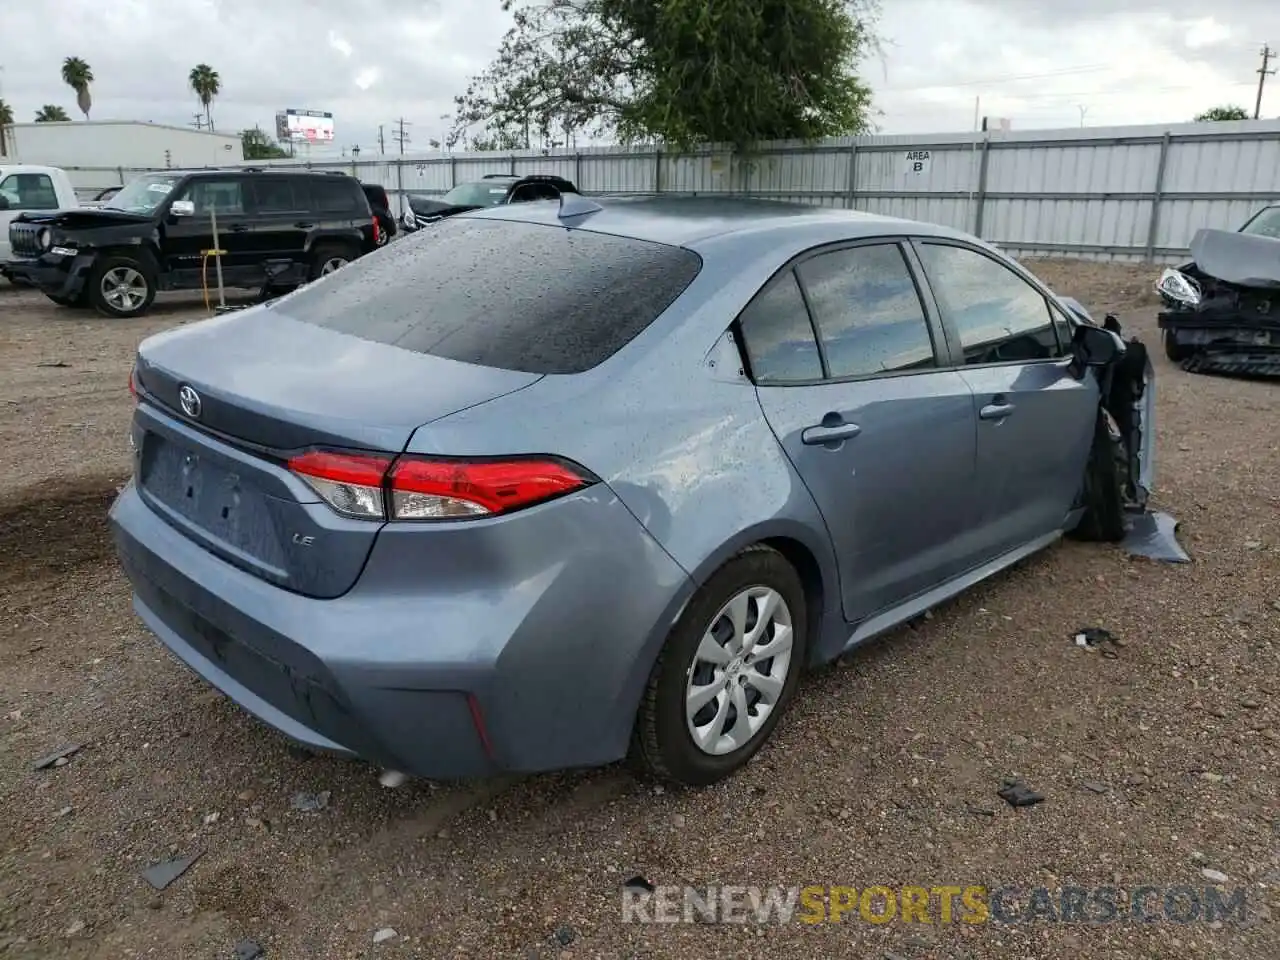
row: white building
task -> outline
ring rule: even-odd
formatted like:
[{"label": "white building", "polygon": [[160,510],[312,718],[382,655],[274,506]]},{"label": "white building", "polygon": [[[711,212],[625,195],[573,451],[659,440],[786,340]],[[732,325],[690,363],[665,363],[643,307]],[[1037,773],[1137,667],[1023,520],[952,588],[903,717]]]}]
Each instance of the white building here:
[{"label": "white building", "polygon": [[238,134],[212,133],[191,128],[136,121],[69,121],[40,123],[17,123],[6,128],[8,154],[7,161],[57,166],[66,169],[78,192],[86,192],[120,184],[143,169],[188,168],[235,164],[243,161],[242,143]]}]

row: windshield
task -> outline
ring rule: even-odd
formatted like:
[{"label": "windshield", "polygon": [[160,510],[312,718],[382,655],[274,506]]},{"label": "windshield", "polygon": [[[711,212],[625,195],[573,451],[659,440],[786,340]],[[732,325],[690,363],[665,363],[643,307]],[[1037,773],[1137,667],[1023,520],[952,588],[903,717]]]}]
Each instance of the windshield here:
[{"label": "windshield", "polygon": [[104,204],[104,208],[121,210],[134,213],[151,214],[170,194],[181,177],[174,175],[143,176],[130,182]]},{"label": "windshield", "polygon": [[501,182],[482,182],[477,182],[461,184],[446,193],[441,200],[450,205],[483,207],[492,206],[500,204],[508,192],[508,184]]},{"label": "windshield", "polygon": [[1271,206],[1263,209],[1244,225],[1239,232],[1246,234],[1263,236],[1280,239],[1280,206]]}]

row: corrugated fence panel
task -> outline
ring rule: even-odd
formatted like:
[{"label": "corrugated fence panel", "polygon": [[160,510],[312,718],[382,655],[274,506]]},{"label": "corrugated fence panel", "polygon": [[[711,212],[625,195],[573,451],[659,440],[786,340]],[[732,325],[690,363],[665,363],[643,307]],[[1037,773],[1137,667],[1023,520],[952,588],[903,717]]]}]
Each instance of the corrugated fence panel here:
[{"label": "corrugated fence panel", "polygon": [[[1235,230],[1266,201],[1280,202],[1280,121],[1241,121],[1225,123],[993,133],[984,151],[981,134],[903,134],[836,138],[813,144],[777,142],[742,156],[719,144],[685,156],[651,145],[532,151],[383,156],[309,162],[300,158],[240,164],[348,172],[398,195],[414,192],[441,195],[453,186],[488,174],[553,173],[573,179],[585,194],[735,194],[838,207],[852,205],[854,209],[974,230],[981,210],[981,234],[1021,256],[1048,255],[1175,262],[1184,258],[1192,236],[1201,226]],[[67,169],[82,198],[148,171],[86,166]]]}]

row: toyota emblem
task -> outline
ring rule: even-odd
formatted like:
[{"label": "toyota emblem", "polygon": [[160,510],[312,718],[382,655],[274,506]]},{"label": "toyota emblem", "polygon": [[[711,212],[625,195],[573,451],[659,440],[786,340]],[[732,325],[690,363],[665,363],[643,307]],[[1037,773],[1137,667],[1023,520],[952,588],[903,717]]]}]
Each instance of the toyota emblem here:
[{"label": "toyota emblem", "polygon": [[179,391],[179,401],[183,412],[192,419],[197,419],[200,415],[202,408],[202,402],[198,393],[190,385],[183,385]]}]

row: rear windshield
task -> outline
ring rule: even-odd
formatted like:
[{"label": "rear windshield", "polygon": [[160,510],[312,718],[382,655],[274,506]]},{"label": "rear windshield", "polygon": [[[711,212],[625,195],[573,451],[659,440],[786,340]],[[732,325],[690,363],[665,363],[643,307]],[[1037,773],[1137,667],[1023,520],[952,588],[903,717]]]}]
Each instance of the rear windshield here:
[{"label": "rear windshield", "polygon": [[685,248],[553,226],[465,218],[448,219],[351,263],[338,272],[279,302],[275,308],[291,317],[328,329],[413,351],[479,365],[539,374],[581,373],[603,362],[647,327],[683,292],[702,267],[700,257]]}]

